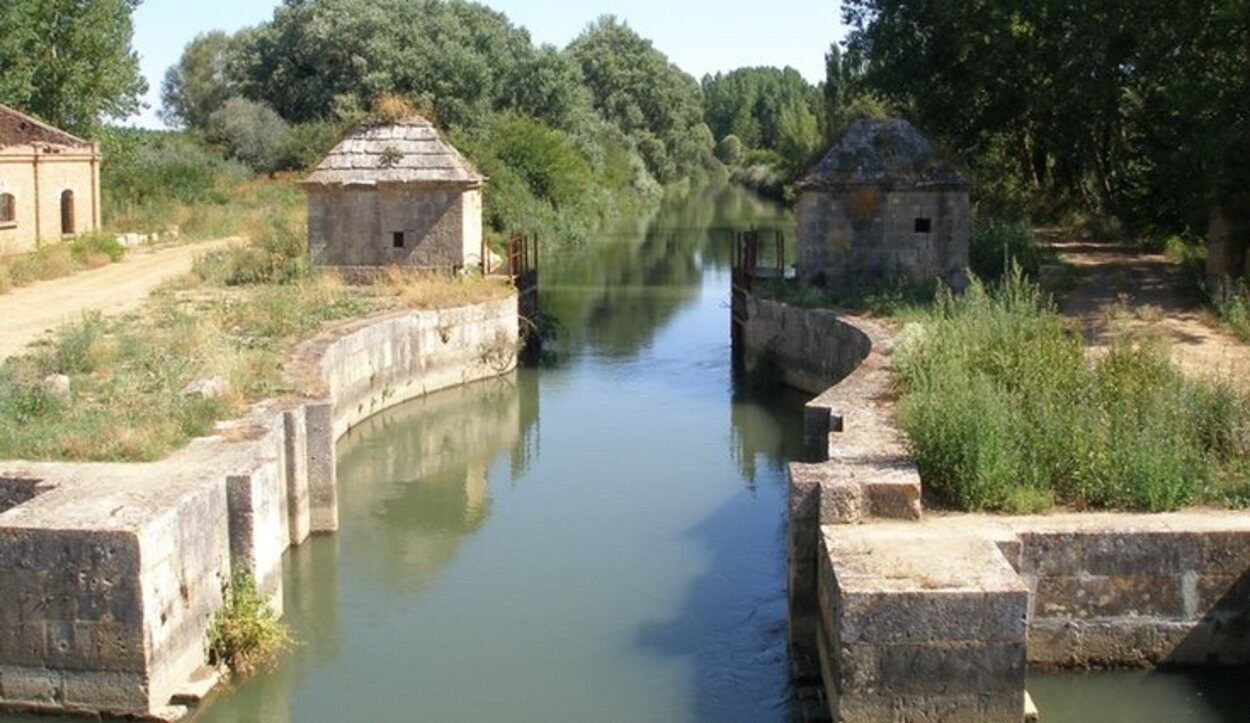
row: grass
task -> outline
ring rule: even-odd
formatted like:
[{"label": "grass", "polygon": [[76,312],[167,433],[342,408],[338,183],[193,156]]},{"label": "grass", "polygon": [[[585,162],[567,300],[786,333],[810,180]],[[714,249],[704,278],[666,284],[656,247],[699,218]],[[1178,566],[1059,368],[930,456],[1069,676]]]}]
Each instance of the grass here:
[{"label": "grass", "polygon": [[944,292],[900,342],[897,359],[903,391],[896,413],[929,490],[957,509],[1037,513],[1059,504],[1078,509],[1168,511],[1194,504],[1245,505],[1250,499],[1250,400],[1230,385],[1192,381],[1182,376],[1159,343],[1144,338],[1122,337],[1099,360],[1088,361],[1079,331],[1069,328],[1046,296],[1017,270],[992,288],[976,280],[963,298]]},{"label": "grass", "polygon": [[98,233],[84,235],[67,242],[46,244],[31,253],[0,257],[0,294],[8,293],[14,288],[28,285],[41,281],[64,277],[81,270],[97,268],[120,261],[125,256],[125,250],[111,234]]},{"label": "grass", "polygon": [[1250,285],[1244,280],[1236,282],[1231,282],[1216,291],[1212,297],[1212,302],[1217,318],[1233,333],[1243,341],[1250,342]]},{"label": "grass", "polygon": [[290,647],[292,641],[290,632],[267,602],[260,596],[250,575],[240,573],[235,575],[231,583],[224,592],[225,604],[212,620],[208,635],[209,663],[227,667],[235,677],[244,678],[275,663],[279,655]]},{"label": "grass", "polygon": [[[280,218],[257,229],[254,240],[198,259],[191,274],[168,283],[150,298],[142,312],[114,319],[92,314],[59,330],[51,341],[0,366],[0,459],[91,461],[148,461],[161,459],[194,438],[210,433],[217,422],[240,415],[251,403],[297,390],[283,372],[284,357],[295,344],[340,321],[395,308],[447,308],[504,297],[511,289],[506,283],[480,279],[406,275],[392,269],[379,284],[368,287],[347,287],[333,273],[317,273],[305,264],[304,232],[296,222]],[[194,381],[216,378],[226,381],[229,392],[218,399],[184,393]],[[46,381],[53,374],[71,378],[70,396],[57,396]]]},{"label": "grass", "polygon": [[291,173],[275,177],[241,178],[225,175],[216,178],[214,191],[181,199],[170,195],[143,196],[140,200],[114,203],[107,209],[106,228],[113,231],[155,232],[174,226],[178,227],[180,237],[189,241],[208,240],[244,235],[275,218],[293,220],[304,215],[305,195],[297,184],[299,178]]}]

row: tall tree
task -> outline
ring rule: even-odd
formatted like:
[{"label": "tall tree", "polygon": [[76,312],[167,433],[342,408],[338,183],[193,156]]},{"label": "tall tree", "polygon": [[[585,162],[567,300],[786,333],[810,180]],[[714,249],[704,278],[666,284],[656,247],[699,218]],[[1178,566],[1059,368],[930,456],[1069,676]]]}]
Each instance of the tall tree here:
[{"label": "tall tree", "polygon": [[698,82],[669,61],[667,57],[627,25],[610,16],[592,23],[570,46],[568,51],[579,64],[597,109],[604,117],[637,142],[639,150],[652,174],[662,182],[674,181],[687,174],[712,154],[714,139],[703,121],[702,95]]},{"label": "tall tree", "polygon": [[8,0],[0,5],[0,102],[33,114],[54,125],[88,135],[105,118],[123,119],[140,109],[147,86],[139,70],[139,58],[131,47],[133,32],[132,15],[140,0]]},{"label": "tall tree", "polygon": [[203,130],[207,126],[209,117],[229,99],[239,93],[239,80],[232,77],[230,66],[237,48],[234,38],[221,30],[197,36],[186,46],[177,64],[168,69],[162,84],[162,99],[161,118],[168,125]]}]

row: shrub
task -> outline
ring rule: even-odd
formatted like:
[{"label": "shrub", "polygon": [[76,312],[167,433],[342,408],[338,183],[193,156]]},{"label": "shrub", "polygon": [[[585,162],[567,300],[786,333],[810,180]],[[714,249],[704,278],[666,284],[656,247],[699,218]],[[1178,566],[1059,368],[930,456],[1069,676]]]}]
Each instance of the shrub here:
[{"label": "shrub", "polygon": [[308,277],[310,269],[307,253],[306,233],[301,224],[288,217],[274,216],[254,230],[249,243],[236,245],[198,257],[193,263],[192,272],[203,281],[214,285],[235,286],[262,284],[288,284]]},{"label": "shrub", "polygon": [[242,98],[236,97],[230,99],[209,117],[208,137],[211,141],[222,144],[227,150],[230,157],[245,164],[258,173],[269,173],[279,169],[291,132],[290,126],[273,110],[266,104]]},{"label": "shrub", "polygon": [[237,573],[228,587],[223,591],[225,599],[223,608],[213,617],[208,634],[209,664],[227,667],[235,676],[246,677],[274,663],[280,654],[291,645],[291,634],[266,601],[257,592],[254,580],[247,573]]},{"label": "shrub", "polygon": [[725,137],[717,144],[715,152],[717,158],[724,164],[734,166],[739,165],[743,158],[745,151],[745,147],[742,141],[735,135],[730,134]]},{"label": "shrub", "polygon": [[1250,470],[1245,463],[1250,401],[1231,387],[1193,381],[1182,376],[1159,344],[1132,338],[1120,338],[1094,366],[1088,364],[1080,333],[1067,327],[1047,298],[1016,267],[995,288],[975,279],[965,297],[942,293],[934,307],[923,315],[924,332],[899,345],[897,357],[904,390],[896,412],[928,488],[952,505],[964,510],[1036,511],[1050,502],[1078,507],[1162,511],[1194,503],[1234,499],[1230,491],[1250,489]]},{"label": "shrub", "polygon": [[70,245],[70,251],[75,260],[81,263],[89,265],[88,261],[94,256],[103,256],[109,262],[117,263],[125,256],[126,250],[117,239],[115,235],[104,233],[94,233],[81,236],[73,240]]},{"label": "shrub", "polygon": [[1043,259],[1042,249],[1027,219],[1010,220],[996,217],[982,217],[975,222],[970,239],[970,266],[973,273],[986,280],[996,280],[1002,278],[1013,265],[1019,267],[1028,276],[1035,277]]},{"label": "shrub", "polygon": [[1220,320],[1235,334],[1244,341],[1250,342],[1250,287],[1245,280],[1235,282],[1228,281],[1219,286],[1213,295],[1213,305]]}]

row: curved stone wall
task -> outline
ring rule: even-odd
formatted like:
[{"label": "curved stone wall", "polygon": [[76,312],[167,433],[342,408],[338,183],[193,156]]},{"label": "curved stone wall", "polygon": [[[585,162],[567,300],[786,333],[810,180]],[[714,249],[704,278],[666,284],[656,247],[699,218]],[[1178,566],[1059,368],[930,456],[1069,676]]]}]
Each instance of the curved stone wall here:
[{"label": "curved stone wall", "polygon": [[170,719],[186,712],[170,702],[185,695],[190,680],[203,674],[206,633],[213,614],[222,607],[223,588],[240,570],[252,574],[260,590],[280,605],[283,553],[313,532],[337,529],[335,445],[341,434],[373,414],[423,394],[513,371],[517,341],[517,303],[515,297],[454,310],[397,313],[356,322],[303,345],[292,358],[292,374],[313,388],[308,397],[263,403],[237,422],[220,425],[216,437],[198,440],[163,462],[143,464],[45,464],[0,461],[0,709],[92,713]]}]

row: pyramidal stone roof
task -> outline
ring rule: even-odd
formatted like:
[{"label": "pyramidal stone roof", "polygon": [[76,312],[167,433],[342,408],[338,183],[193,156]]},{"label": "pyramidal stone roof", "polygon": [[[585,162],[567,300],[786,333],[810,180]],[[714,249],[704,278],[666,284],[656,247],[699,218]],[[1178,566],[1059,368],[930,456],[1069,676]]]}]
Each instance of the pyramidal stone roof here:
[{"label": "pyramidal stone roof", "polygon": [[392,123],[376,123],[363,125],[350,132],[328,155],[304,183],[311,185],[340,185],[373,186],[381,184],[456,184],[473,187],[486,181],[459,152],[444,140],[432,124],[423,118],[415,117]]},{"label": "pyramidal stone roof", "polygon": [[838,190],[865,185],[882,185],[897,190],[957,190],[970,188],[971,182],[950,164],[935,146],[907,121],[897,119],[856,121],[831,147],[824,156],[795,186],[800,190]]},{"label": "pyramidal stone roof", "polygon": [[69,148],[92,148],[93,144],[4,105],[0,105],[0,148],[15,146],[42,145]]}]

